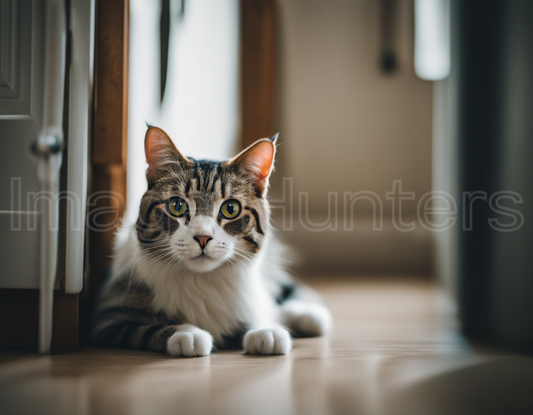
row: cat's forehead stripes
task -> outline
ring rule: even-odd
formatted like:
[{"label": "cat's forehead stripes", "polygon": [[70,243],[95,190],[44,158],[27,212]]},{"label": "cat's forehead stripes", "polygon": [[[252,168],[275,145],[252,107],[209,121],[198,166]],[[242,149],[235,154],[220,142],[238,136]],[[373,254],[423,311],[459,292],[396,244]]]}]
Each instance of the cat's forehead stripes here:
[{"label": "cat's forehead stripes", "polygon": [[198,191],[213,193],[211,192],[215,189],[213,185],[219,177],[221,170],[221,162],[216,162],[204,160],[195,161],[192,167],[193,175],[192,179],[195,179],[196,185],[195,190]]}]

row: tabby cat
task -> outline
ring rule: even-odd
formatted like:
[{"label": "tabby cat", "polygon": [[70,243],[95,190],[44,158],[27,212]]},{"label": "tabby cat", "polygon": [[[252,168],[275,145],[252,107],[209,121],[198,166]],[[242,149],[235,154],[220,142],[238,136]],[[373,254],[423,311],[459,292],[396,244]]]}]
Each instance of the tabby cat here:
[{"label": "tabby cat", "polygon": [[101,346],[138,349],[166,353],[175,356],[206,356],[218,348],[244,348],[245,353],[266,355],[285,354],[292,348],[291,336],[319,336],[328,332],[332,323],[330,312],[318,301],[312,291],[291,279],[272,259],[272,250],[279,246],[271,235],[269,206],[266,197],[269,179],[273,165],[277,135],[270,139],[261,139],[230,160],[223,162],[197,160],[183,156],[163,130],[149,126],[145,140],[148,189],[142,199],[137,223],[123,226],[117,235],[110,278],[104,286],[96,310],[93,332],[94,343]]}]

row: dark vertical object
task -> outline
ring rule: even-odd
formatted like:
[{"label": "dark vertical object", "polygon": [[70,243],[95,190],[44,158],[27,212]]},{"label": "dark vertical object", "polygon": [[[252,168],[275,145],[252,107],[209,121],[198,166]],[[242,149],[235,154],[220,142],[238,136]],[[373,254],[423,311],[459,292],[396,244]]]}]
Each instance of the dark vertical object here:
[{"label": "dark vertical object", "polygon": [[387,74],[393,73],[398,68],[398,62],[397,55],[394,49],[394,35],[396,28],[395,24],[397,19],[397,8],[398,10],[397,0],[381,0],[381,20],[380,24],[381,32],[381,43],[380,62],[379,62],[381,71]]},{"label": "dark vertical object", "polygon": [[[495,191],[500,143],[502,114],[501,99],[502,74],[501,67],[502,48],[501,41],[503,30],[501,18],[502,10],[501,0],[487,0],[486,6],[480,7],[479,3],[467,0],[459,2],[458,8],[459,52],[459,134],[461,181],[459,188],[464,192],[482,191],[490,194]],[[474,210],[470,221],[468,211],[462,212],[463,226],[471,226],[472,231],[461,231],[460,248],[460,312],[465,333],[478,337],[484,336],[488,329],[487,315],[489,306],[490,255],[492,248],[493,231],[487,222],[491,212],[488,205],[483,199],[473,202]]]},{"label": "dark vertical object", "polygon": [[160,100],[162,103],[164,96],[167,78],[169,47],[170,25],[170,0],[161,0],[162,2],[160,24],[160,96]]},{"label": "dark vertical object", "polygon": [[241,24],[242,98],[242,130],[243,144],[246,146],[261,138],[273,136],[275,110],[274,105],[275,100],[276,54],[276,6],[274,0],[241,0]]},{"label": "dark vertical object", "polygon": [[126,191],[126,177],[128,94],[129,5],[129,0],[98,0],[96,14],[95,87],[95,105],[91,165],[92,169],[91,186],[88,202],[89,215],[89,258],[90,276],[83,293],[90,299],[97,291],[101,280],[110,262],[110,258],[115,231],[124,210]]},{"label": "dark vertical object", "polygon": [[98,165],[121,164],[126,162],[127,146],[127,102],[128,90],[129,0],[124,0],[97,0],[96,22],[95,93],[94,131],[93,136],[92,163]]},{"label": "dark vertical object", "polygon": [[[533,176],[533,124],[530,113],[533,106],[533,80],[530,75],[533,71],[533,29],[530,23],[533,18],[533,3],[519,0],[490,0],[483,3],[471,0],[456,0],[454,4],[456,20],[458,81],[456,85],[459,113],[458,137],[460,156],[460,178],[459,189],[463,192],[486,192],[487,200],[478,199],[474,202],[471,218],[469,212],[469,195],[462,207],[462,226],[471,225],[472,230],[460,231],[459,258],[459,295],[460,317],[464,334],[524,350],[533,351],[533,239],[533,193],[530,181]],[[490,201],[490,196],[501,190],[515,192],[523,198],[524,204],[517,204],[509,199],[503,200],[502,205],[519,211],[526,217],[523,226],[511,232],[502,232],[491,228],[489,220],[497,219],[502,224],[513,222],[510,217],[501,214]]]}]

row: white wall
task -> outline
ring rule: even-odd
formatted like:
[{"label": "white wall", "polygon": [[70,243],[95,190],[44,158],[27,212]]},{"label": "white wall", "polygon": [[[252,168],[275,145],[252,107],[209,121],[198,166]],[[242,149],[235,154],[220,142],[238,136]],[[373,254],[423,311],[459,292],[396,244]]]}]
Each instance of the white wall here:
[{"label": "white wall", "polygon": [[[160,1],[132,0],[130,16],[129,118],[128,131],[128,170],[127,209],[135,216],[142,195],[146,189],[144,143],[147,122],[165,130],[183,154],[197,158],[218,159],[230,158],[234,153],[239,131],[239,17],[238,0],[203,0],[187,1],[184,14],[180,17],[179,9],[171,8],[171,24],[168,71],[164,101],[160,103],[159,41]],[[178,7],[181,2],[171,2],[171,6]]]}]

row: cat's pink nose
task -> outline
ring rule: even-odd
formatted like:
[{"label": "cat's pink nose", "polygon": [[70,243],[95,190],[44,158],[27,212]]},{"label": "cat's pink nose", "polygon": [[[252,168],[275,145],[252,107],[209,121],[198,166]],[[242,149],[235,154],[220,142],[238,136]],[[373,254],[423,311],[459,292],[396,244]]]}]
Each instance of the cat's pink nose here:
[{"label": "cat's pink nose", "polygon": [[208,240],[214,239],[210,236],[206,235],[196,235],[198,236],[194,236],[194,238],[199,244],[202,249],[204,249],[207,244],[210,241]]}]

